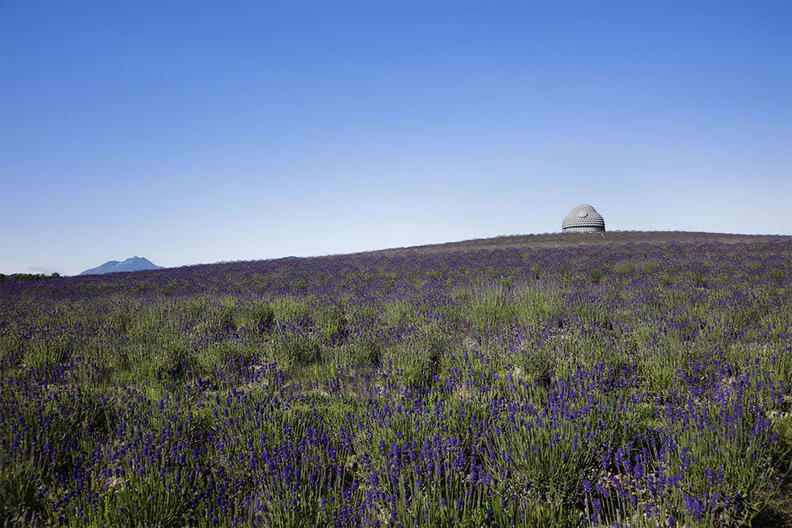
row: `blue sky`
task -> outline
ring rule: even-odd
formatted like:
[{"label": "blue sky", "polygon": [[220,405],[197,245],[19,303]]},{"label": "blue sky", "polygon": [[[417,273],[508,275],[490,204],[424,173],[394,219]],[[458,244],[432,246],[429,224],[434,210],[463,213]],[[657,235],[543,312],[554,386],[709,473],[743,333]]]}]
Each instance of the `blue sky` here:
[{"label": "blue sky", "polygon": [[723,3],[335,2],[6,2],[0,3],[0,272],[56,271],[70,275],[108,260],[140,255],[165,266],[298,255],[319,255],[502,235],[560,231],[561,217],[580,201],[594,204],[612,230],[674,230],[792,234],[792,3]]}]

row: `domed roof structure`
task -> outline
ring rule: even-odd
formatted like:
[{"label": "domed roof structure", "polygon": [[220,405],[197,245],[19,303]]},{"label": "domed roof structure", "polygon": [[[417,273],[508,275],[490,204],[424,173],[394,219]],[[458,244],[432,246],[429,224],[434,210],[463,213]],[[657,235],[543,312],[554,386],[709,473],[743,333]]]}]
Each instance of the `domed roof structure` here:
[{"label": "domed roof structure", "polygon": [[605,225],[603,217],[589,204],[580,204],[571,209],[569,213],[564,218],[562,222],[562,232],[605,232]]}]

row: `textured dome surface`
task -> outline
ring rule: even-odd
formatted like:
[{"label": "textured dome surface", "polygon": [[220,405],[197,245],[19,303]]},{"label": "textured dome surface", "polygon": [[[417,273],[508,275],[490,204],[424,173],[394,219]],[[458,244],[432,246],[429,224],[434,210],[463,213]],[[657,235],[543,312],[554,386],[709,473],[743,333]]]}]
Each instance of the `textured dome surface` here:
[{"label": "textured dome surface", "polygon": [[562,222],[562,231],[605,231],[605,226],[604,219],[591,205],[585,204],[581,204],[574,207],[564,218]]}]

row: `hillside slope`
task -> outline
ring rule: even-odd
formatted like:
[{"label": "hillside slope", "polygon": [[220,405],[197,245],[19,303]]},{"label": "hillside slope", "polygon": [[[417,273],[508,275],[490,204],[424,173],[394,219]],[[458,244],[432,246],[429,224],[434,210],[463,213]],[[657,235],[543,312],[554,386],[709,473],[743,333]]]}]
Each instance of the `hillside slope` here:
[{"label": "hillside slope", "polygon": [[501,526],[768,527],[788,526],[792,513],[787,476],[792,463],[792,238],[678,233],[610,233],[598,235],[508,237],[347,255],[224,263],[169,269],[0,284],[0,491],[0,516],[14,525],[135,526],[151,525],[326,526]]}]

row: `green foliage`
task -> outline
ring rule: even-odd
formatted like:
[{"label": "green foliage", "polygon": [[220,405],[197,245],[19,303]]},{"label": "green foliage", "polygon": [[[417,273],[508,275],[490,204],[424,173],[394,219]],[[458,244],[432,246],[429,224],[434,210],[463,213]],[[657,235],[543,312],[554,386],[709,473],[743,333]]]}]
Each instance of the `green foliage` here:
[{"label": "green foliage", "polygon": [[286,295],[275,298],[270,304],[274,313],[274,320],[279,323],[289,322],[297,324],[310,322],[311,304],[313,300],[312,296],[300,297],[290,295]]},{"label": "green foliage", "polygon": [[0,465],[0,515],[5,521],[6,525],[17,526],[34,526],[38,520],[49,516],[47,501],[42,499],[39,495],[39,491],[43,488],[40,477],[40,469],[33,463],[29,461],[12,464],[6,464]]},{"label": "green foliage", "polygon": [[635,263],[630,261],[626,262],[621,262],[617,264],[613,267],[613,272],[618,275],[630,275],[634,273],[636,269]]},{"label": "green foliage", "polygon": [[383,303],[381,311],[381,315],[383,323],[390,327],[396,327],[408,321],[412,312],[413,308],[411,304],[405,301],[392,301]]},{"label": "green foliage", "polygon": [[510,325],[535,326],[541,324],[562,311],[562,306],[558,293],[550,290],[538,287],[520,286],[507,290],[501,285],[479,288],[470,293],[470,300],[465,309],[466,319],[478,329],[503,325]]},{"label": "green foliage", "polygon": [[6,281],[13,282],[17,282],[35,280],[54,278],[61,277],[58,273],[54,272],[48,275],[44,274],[35,274],[21,273],[9,274],[9,275],[0,273],[0,282],[4,282]]},{"label": "green foliage", "polygon": [[344,339],[347,328],[348,320],[344,308],[341,306],[335,305],[320,311],[317,317],[316,323],[321,340],[326,344],[335,345],[341,343]]},{"label": "green foliage", "polygon": [[563,306],[558,292],[550,289],[526,287],[515,289],[512,298],[512,305],[517,320],[520,325],[529,326],[536,326],[563,312]]}]

